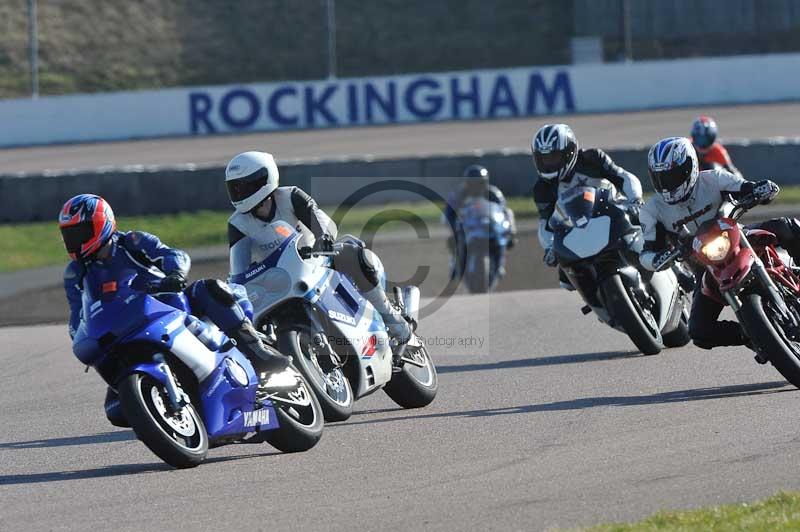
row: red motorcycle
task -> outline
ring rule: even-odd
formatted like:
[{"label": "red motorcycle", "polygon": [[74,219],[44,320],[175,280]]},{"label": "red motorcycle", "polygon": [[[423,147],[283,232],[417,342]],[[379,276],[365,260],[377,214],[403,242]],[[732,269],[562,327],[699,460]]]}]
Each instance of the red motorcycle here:
[{"label": "red motorcycle", "polygon": [[681,232],[688,237],[681,240],[692,245],[689,251],[687,246],[675,250],[675,258],[686,253],[705,266],[702,288],[704,294],[732,308],[750,341],[750,347],[756,351],[756,360],[763,364],[768,361],[792,384],[800,388],[800,278],[791,270],[792,259],[785,251],[777,248],[777,238],[773,233],[758,229],[749,229],[739,225],[738,220],[746,212],[757,204],[751,195],[736,201],[729,199],[721,208],[718,217],[701,225],[692,239],[684,226]]}]

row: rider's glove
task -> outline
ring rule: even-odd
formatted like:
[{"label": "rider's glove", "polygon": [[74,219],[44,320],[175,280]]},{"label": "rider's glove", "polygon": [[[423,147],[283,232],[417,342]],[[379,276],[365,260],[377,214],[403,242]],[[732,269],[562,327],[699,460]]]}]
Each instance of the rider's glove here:
[{"label": "rider's glove", "polygon": [[626,210],[629,216],[637,221],[639,216],[641,206],[644,205],[642,201],[638,199],[634,199],[629,201],[626,205]]},{"label": "rider's glove", "polygon": [[169,274],[158,282],[158,290],[162,292],[181,292],[187,285],[187,281],[183,274],[176,271]]},{"label": "rider's glove", "polygon": [[543,262],[549,267],[553,267],[557,266],[558,262],[552,247],[546,250],[543,258]]},{"label": "rider's glove", "polygon": [[334,243],[333,239],[330,235],[324,234],[316,239],[313,247],[313,251],[317,253],[331,253],[334,249]]},{"label": "rider's glove", "polygon": [[770,180],[764,180],[757,182],[753,188],[752,193],[758,204],[765,205],[769,203],[777,196],[780,191],[779,185]]}]

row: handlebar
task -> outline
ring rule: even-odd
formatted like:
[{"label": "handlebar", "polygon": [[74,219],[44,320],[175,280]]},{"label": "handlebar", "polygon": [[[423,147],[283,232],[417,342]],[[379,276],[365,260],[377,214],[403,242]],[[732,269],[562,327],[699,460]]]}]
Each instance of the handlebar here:
[{"label": "handlebar", "polygon": [[[683,258],[691,254],[691,244],[694,238],[692,234],[685,225],[682,225],[679,231],[679,244],[669,253],[663,258],[661,264],[656,271],[661,271],[669,267],[674,260]],[[733,198],[730,194],[727,194],[726,200],[720,208],[718,212],[718,217],[723,215],[723,211],[726,203],[733,206],[733,210],[726,217],[736,221],[749,210],[758,205],[759,201],[754,194],[751,193],[738,199]]]},{"label": "handlebar", "polygon": [[312,247],[306,246],[297,251],[302,259],[306,259],[316,257],[333,257],[338,255],[339,251],[335,250],[331,251],[315,251]]},{"label": "handlebar", "polygon": [[656,269],[656,271],[663,271],[671,267],[672,263],[677,259],[682,257],[684,253],[682,246],[674,247],[671,252],[666,256],[662,262]]},{"label": "handlebar", "polygon": [[737,200],[727,193],[727,203],[733,206],[733,209],[728,217],[734,220],[737,220],[749,210],[759,204],[754,194],[751,193]]}]

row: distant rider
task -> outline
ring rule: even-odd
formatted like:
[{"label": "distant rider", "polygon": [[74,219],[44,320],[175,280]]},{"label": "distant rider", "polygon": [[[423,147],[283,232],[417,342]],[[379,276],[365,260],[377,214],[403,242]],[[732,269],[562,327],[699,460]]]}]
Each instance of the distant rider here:
[{"label": "distant rider", "polygon": [[[463,173],[464,180],[461,186],[452,193],[447,200],[444,215],[445,220],[453,230],[453,234],[448,240],[448,248],[454,258],[451,264],[451,279],[458,277],[464,270],[466,253],[463,230],[458,215],[459,210],[472,199],[482,198],[490,202],[498,204],[504,209],[506,216],[510,223],[510,231],[508,249],[513,248],[516,242],[516,228],[514,215],[512,210],[506,206],[505,198],[499,188],[489,183],[490,179],[489,171],[483,166],[475,164],[467,167]],[[504,262],[504,254],[499,268],[501,277],[505,272]],[[460,261],[456,261],[456,257],[461,257]]]},{"label": "distant rider", "polygon": [[[242,305],[251,305],[246,298],[238,298],[227,283],[214,279],[206,279],[194,282],[187,286],[187,277],[190,267],[190,258],[185,252],[165,246],[155,235],[138,231],[121,232],[116,230],[115,216],[109,204],[101,196],[82,194],[69,199],[60,210],[59,226],[67,252],[72,260],[66,268],[64,275],[64,287],[70,308],[69,333],[72,339],[81,332],[83,280],[89,270],[103,269],[118,273],[133,268],[147,282],[155,283],[161,292],[185,292],[194,315],[208,317],[228,335],[251,361],[259,372],[273,371],[285,368],[289,362],[288,358],[262,344]],[[106,413],[112,423],[119,426],[126,426],[118,407],[119,403],[115,392],[109,387],[105,403]]]},{"label": "distant rider", "polygon": [[691,133],[691,139],[697,154],[700,170],[708,170],[718,166],[727,171],[739,177],[743,177],[741,173],[733,164],[728,152],[724,146],[716,140],[718,132],[716,123],[713,119],[707,116],[701,116],[693,122]]},{"label": "distant rider", "polygon": [[230,275],[234,276],[246,271],[252,263],[264,260],[268,254],[269,234],[265,229],[268,223],[283,221],[293,226],[301,235],[300,246],[312,246],[317,251],[333,251],[335,246],[338,252],[333,261],[333,268],[351,277],[359,291],[375,308],[382,317],[390,335],[397,343],[404,343],[410,338],[411,330],[409,324],[388,298],[383,287],[385,272],[380,259],[359,240],[351,238],[334,243],[337,237],[337,228],[330,218],[307,193],[295,186],[279,187],[279,172],[273,156],[268,153],[249,151],[238,155],[231,160],[226,169],[226,185],[230,200],[236,211],[229,219],[228,230],[230,253]]},{"label": "distant rider", "polygon": [[[547,124],[540,128],[533,138],[531,144],[534,165],[540,177],[534,185],[533,194],[540,216],[538,236],[540,244],[545,252],[543,261],[550,267],[557,267],[557,260],[552,249],[553,234],[547,223],[554,212],[559,195],[570,188],[578,186],[590,186],[598,188],[611,188],[620,201],[625,201],[635,219],[642,201],[642,190],[640,181],[635,175],[616,165],[606,153],[596,148],[581,150],[572,129],[564,124]],[[559,279],[563,288],[572,289],[568,279],[559,268]]]},{"label": "distant rider", "polygon": [[[736,199],[752,194],[762,204],[768,203],[779,193],[779,187],[770,180],[751,182],[720,168],[699,171],[698,159],[690,140],[680,137],[662,139],[650,149],[648,156],[649,174],[656,192],[640,210],[640,222],[643,228],[645,243],[640,259],[643,266],[651,270],[659,270],[666,264],[673,245],[678,245],[678,234],[684,224],[693,235],[705,221],[714,220],[728,192]],[[733,321],[717,321],[724,305],[702,293],[702,283],[698,277],[694,293],[689,326],[690,336],[698,347],[709,349],[716,346],[733,346],[747,344],[747,338],[738,323]],[[800,224],[795,218],[779,218],[751,225],[774,233],[780,244],[796,261],[800,261]],[[704,269],[697,264],[696,270],[699,275]]]}]

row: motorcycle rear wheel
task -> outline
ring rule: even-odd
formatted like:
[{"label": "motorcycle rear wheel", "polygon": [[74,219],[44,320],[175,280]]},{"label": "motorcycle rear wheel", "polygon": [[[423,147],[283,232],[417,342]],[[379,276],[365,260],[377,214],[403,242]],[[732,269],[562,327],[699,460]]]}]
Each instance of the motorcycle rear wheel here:
[{"label": "motorcycle rear wheel", "polygon": [[641,314],[642,310],[632,301],[633,295],[631,295],[622,281],[619,273],[609,277],[602,282],[602,290],[605,297],[605,304],[613,320],[619,324],[639,350],[646,355],[658,354],[664,346],[660,331],[651,329],[645,322]]},{"label": "motorcycle rear wheel", "polygon": [[263,439],[277,449],[286,453],[303,452],[312,448],[318,443],[322,436],[324,424],[324,416],[319,402],[315,394],[311,389],[306,378],[300,374],[303,389],[294,393],[308,394],[309,405],[299,406],[282,402],[278,399],[272,400],[279,423],[279,428],[267,432]]},{"label": "motorcycle rear wheel", "polygon": [[774,326],[773,321],[765,309],[760,294],[746,294],[743,298],[740,314],[740,318],[743,326],[759,354],[766,358],[787,381],[800,389],[800,347],[787,339],[778,325]]},{"label": "motorcycle rear wheel", "polygon": [[177,468],[192,468],[200,464],[206,458],[209,442],[205,426],[193,405],[189,404],[183,407],[178,415],[171,415],[166,409],[166,391],[162,384],[149,375],[134,373],[123,380],[117,388],[123,413],[139,439],[155,454],[165,462]]},{"label": "motorcycle rear wheel", "polygon": [[435,366],[426,348],[423,344],[416,352],[415,358],[421,363],[423,367],[415,366],[405,361],[399,372],[394,372],[391,379],[384,387],[385,393],[396,403],[400,406],[407,409],[425,407],[433,401],[438,391],[438,377]]}]

